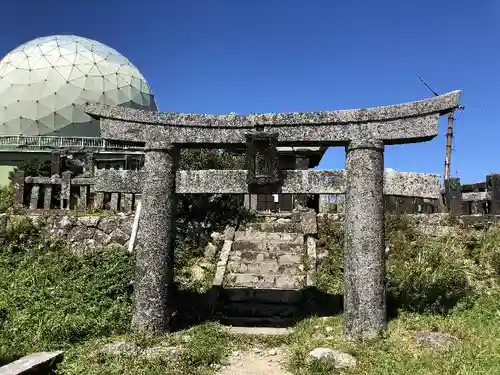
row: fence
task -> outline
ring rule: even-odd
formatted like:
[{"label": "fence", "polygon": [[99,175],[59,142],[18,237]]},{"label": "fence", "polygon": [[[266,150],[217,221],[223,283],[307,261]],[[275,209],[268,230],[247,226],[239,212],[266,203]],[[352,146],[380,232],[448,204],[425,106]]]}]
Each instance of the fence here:
[{"label": "fence", "polygon": [[[398,214],[415,214],[424,213],[429,214],[443,212],[444,208],[440,200],[417,197],[400,196],[392,195],[387,195],[384,197],[385,211]],[[340,213],[344,212],[344,206],[345,194],[331,194],[329,195],[323,195],[319,196],[319,212]]]},{"label": "fence", "polygon": [[485,181],[477,183],[460,185],[460,178],[452,178],[445,183],[444,198],[448,211],[456,215],[500,215],[500,174],[491,174],[486,176]]},{"label": "fence", "polygon": [[52,177],[37,177],[25,176],[24,171],[18,171],[15,177],[14,192],[14,202],[18,208],[27,208],[31,210],[36,210],[40,209],[47,210],[77,210],[81,211],[96,210],[104,210],[128,212],[133,211],[140,198],[141,194],[119,192],[107,193],[95,191],[94,186],[96,180],[92,177],[83,177],[71,178],[71,172],[63,172],[61,177],[56,175]]},{"label": "fence", "polygon": [[[95,190],[95,177],[80,177],[72,178],[69,170],[50,177],[38,177],[26,176],[23,171],[18,171],[15,177],[15,187],[14,200],[17,206],[33,210],[104,210],[128,212],[133,211],[141,197],[141,194],[121,191],[113,192],[103,192]],[[461,185],[459,179],[455,178],[446,181],[441,200],[407,196],[386,195],[384,199],[386,212],[415,214],[419,213],[426,213],[449,212],[458,216],[467,215],[500,215],[500,174],[489,174],[483,182]],[[320,212],[342,213],[344,209],[344,194],[321,194],[314,197],[312,205]],[[139,160],[132,163],[130,159],[109,159],[96,162],[96,169],[140,169],[141,165]]]}]

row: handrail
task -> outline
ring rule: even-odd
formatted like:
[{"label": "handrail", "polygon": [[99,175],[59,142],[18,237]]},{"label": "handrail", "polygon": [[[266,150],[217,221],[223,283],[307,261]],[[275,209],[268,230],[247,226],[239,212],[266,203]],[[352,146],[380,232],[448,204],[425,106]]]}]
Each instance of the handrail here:
[{"label": "handrail", "polygon": [[142,147],[134,145],[123,144],[115,141],[111,141],[98,137],[69,137],[47,136],[27,136],[20,135],[16,136],[0,136],[0,152],[5,151],[11,151],[16,149],[23,150],[72,149],[70,148],[97,150],[142,150]]}]

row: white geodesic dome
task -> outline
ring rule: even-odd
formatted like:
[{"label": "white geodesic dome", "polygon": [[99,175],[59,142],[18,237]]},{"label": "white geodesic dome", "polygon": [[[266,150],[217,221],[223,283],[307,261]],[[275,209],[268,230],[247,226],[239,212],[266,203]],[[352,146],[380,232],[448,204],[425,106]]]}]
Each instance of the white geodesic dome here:
[{"label": "white geodesic dome", "polygon": [[0,61],[0,135],[83,137],[100,137],[99,124],[81,110],[80,104],[95,103],[123,106],[133,108],[157,110],[151,89],[145,79],[134,65],[126,58],[113,49],[99,42],[85,38],[71,35],[58,35],[34,39],[14,49]]}]

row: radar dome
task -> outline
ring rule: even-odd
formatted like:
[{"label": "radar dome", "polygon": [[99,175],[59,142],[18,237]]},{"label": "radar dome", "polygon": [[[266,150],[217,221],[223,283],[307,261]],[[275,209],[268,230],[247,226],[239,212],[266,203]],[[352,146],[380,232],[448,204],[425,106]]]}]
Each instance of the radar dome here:
[{"label": "radar dome", "polygon": [[100,137],[99,123],[83,112],[80,106],[87,103],[94,103],[123,106],[131,108],[157,110],[151,89],[145,79],[134,65],[126,58],[113,49],[97,41],[72,35],[58,35],[34,39],[14,49],[0,61],[0,135],[83,137]]}]

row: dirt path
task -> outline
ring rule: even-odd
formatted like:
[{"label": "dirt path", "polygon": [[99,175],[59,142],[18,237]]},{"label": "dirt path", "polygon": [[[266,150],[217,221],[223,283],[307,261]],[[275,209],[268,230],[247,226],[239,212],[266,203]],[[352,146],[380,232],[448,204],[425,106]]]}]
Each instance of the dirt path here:
[{"label": "dirt path", "polygon": [[284,369],[284,364],[285,360],[283,352],[281,348],[269,349],[261,349],[255,348],[247,351],[237,352],[233,352],[229,359],[229,363],[217,374],[220,375],[292,375]]}]

